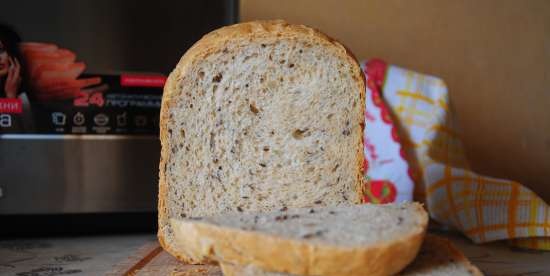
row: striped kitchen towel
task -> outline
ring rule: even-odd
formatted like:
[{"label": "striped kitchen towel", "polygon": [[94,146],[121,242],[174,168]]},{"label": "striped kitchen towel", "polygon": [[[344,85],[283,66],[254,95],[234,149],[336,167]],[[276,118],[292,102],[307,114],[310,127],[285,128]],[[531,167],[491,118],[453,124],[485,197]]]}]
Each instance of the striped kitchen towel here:
[{"label": "striped kitchen towel", "polygon": [[490,177],[475,173],[469,167],[457,127],[451,112],[447,87],[441,79],[386,64],[380,60],[371,60],[361,63],[367,80],[366,103],[365,156],[370,165],[367,175],[371,181],[367,182],[365,201],[380,202],[390,194],[396,194],[389,201],[402,201],[413,197],[425,203],[432,219],[462,232],[475,242],[479,243],[507,239],[514,245],[531,248],[550,250],[550,207],[532,191],[519,183],[509,180]]}]

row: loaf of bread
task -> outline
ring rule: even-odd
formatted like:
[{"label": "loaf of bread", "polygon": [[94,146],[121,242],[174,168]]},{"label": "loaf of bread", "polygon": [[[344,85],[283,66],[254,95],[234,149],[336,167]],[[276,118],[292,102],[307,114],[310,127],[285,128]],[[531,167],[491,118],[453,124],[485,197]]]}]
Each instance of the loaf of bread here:
[{"label": "loaf of bread", "polygon": [[[451,242],[443,238],[438,237],[434,235],[427,235],[424,241],[419,253],[414,261],[401,272],[397,275],[404,276],[481,276],[483,275],[479,269],[470,263],[467,259],[459,250],[455,248]],[[222,263],[221,265],[224,276],[294,276],[293,274],[274,272],[267,272],[253,265],[239,266],[226,263]]]},{"label": "loaf of bread", "polygon": [[241,211],[266,211],[288,208],[359,203],[361,198],[362,135],[365,83],[358,63],[341,44],[313,29],[300,25],[291,25],[281,21],[259,21],[239,24],[219,29],[205,36],[187,51],[169,77],[165,86],[161,109],[160,128],[161,150],[158,210],[159,214],[159,241],[166,250],[183,261],[199,263],[207,260],[189,258],[184,248],[173,248],[173,233],[169,220]]},{"label": "loaf of bread", "polygon": [[176,247],[185,247],[190,256],[197,259],[206,258],[222,263],[228,263],[242,266],[251,265],[263,270],[302,275],[335,276],[392,275],[400,271],[414,259],[423,240],[428,220],[427,213],[420,204],[415,203],[375,205],[371,204],[327,207],[291,209],[265,213],[246,212],[191,219],[171,219],[171,224],[174,234]]}]

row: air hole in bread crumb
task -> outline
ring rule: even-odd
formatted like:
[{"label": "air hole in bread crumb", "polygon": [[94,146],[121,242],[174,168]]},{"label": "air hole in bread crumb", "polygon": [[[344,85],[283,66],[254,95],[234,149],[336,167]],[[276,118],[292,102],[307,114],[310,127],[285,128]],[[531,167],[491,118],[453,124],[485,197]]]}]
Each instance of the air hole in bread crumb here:
[{"label": "air hole in bread crumb", "polygon": [[332,172],[335,172],[339,166],[339,164],[336,164],[334,168],[333,167]]},{"label": "air hole in bread crumb", "polygon": [[255,114],[258,114],[259,113],[259,109],[253,104],[255,103],[250,103],[249,108],[250,106],[250,111]]},{"label": "air hole in bread crumb", "polygon": [[249,86],[248,82],[246,85],[245,83],[245,87],[248,88]]},{"label": "air hole in bread crumb", "polygon": [[279,62],[280,64],[284,64],[285,62],[285,60],[280,60]]},{"label": "air hole in bread crumb", "polygon": [[301,48],[299,51],[300,54],[304,52],[303,51]]},{"label": "air hole in bread crumb", "polygon": [[264,48],[266,47],[266,44],[261,44],[261,47]]},{"label": "air hole in bread crumb", "polygon": [[334,115],[335,114],[329,114],[328,116],[327,114],[327,119],[331,119]]},{"label": "air hole in bread crumb", "polygon": [[268,150],[269,152],[269,147],[263,147],[263,151],[267,152]]},{"label": "air hole in bread crumb", "polygon": [[185,138],[185,130],[184,129],[180,129],[180,135],[183,137],[181,138]]},{"label": "air hole in bread crumb", "polygon": [[289,68],[293,68],[295,65],[292,63],[288,65]]},{"label": "air hole in bread crumb", "polygon": [[260,163],[258,164],[262,167],[266,167],[266,164],[264,163]]},{"label": "air hole in bread crumb", "polygon": [[246,56],[243,60],[243,63],[248,61],[250,59],[257,56],[257,54],[252,54],[254,55],[250,55]]},{"label": "air hole in bread crumb", "polygon": [[219,73],[213,77],[212,81],[215,82],[220,82],[222,80],[223,76],[221,73]]},{"label": "air hole in bread crumb", "polygon": [[260,79],[261,84],[262,83],[266,80],[262,77]]},{"label": "air hole in bread crumb", "polygon": [[318,231],[317,231],[313,233],[309,233],[302,236],[302,238],[307,239],[322,235],[324,231],[320,230]]},{"label": "air hole in bread crumb", "polygon": [[205,74],[203,71],[200,71],[198,74],[200,79],[203,79]]},{"label": "air hole in bread crumb", "polygon": [[298,140],[299,140],[304,138],[304,134],[308,131],[307,127],[306,129],[297,129],[293,132],[292,137]]}]

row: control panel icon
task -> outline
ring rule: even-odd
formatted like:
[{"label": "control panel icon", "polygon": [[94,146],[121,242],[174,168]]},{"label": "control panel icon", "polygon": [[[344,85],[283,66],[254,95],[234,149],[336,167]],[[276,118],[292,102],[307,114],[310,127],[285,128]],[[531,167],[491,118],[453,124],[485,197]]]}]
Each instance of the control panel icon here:
[{"label": "control panel icon", "polygon": [[53,112],[51,115],[52,119],[52,123],[55,125],[60,126],[64,126],[66,123],[66,116],[64,113],[60,112]]},{"label": "control panel icon", "polygon": [[96,125],[101,126],[106,126],[109,122],[109,118],[106,114],[102,113],[100,113],[94,116],[94,121]]},{"label": "control panel icon", "polygon": [[85,122],[85,117],[83,113],[81,112],[77,112],[73,117],[73,123],[78,126],[80,126],[84,124]]}]

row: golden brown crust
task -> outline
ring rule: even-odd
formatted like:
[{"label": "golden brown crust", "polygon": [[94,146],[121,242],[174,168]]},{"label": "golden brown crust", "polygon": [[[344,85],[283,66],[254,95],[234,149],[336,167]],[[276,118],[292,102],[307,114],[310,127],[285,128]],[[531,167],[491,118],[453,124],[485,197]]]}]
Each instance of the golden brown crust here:
[{"label": "golden brown crust", "polygon": [[[452,242],[444,238],[431,234],[427,234],[420,250],[422,252],[430,252],[448,260],[449,256],[456,263],[460,263],[467,268],[469,275],[476,276],[483,276],[483,274],[477,267],[470,263],[468,259],[464,256],[462,252],[455,247]],[[415,275],[423,275],[421,274],[431,275],[434,271],[429,269],[432,268],[436,270],[439,264],[437,258],[418,257],[418,255],[414,262],[398,275],[407,275],[411,273]],[[220,263],[224,276],[242,276],[244,272],[247,275],[252,275],[252,273],[260,275],[275,275],[275,273],[271,273],[265,272],[257,268],[246,272],[245,266],[242,266],[225,263]],[[416,271],[418,268],[415,263],[418,261],[427,263],[421,264],[424,266],[422,272]],[[433,255],[427,255],[431,257]]]},{"label": "golden brown crust", "polygon": [[[179,84],[183,75],[190,70],[196,61],[223,48],[226,43],[240,41],[250,41],[257,39],[275,40],[292,38],[305,37],[328,47],[335,49],[342,59],[346,60],[351,64],[355,64],[353,74],[357,84],[360,95],[362,112],[359,124],[361,124],[363,119],[365,94],[365,82],[358,62],[344,46],[335,40],[316,30],[302,25],[293,25],[281,20],[274,20],[270,21],[257,21],[237,24],[221,28],[206,35],[192,46],[184,55],[170,75],[165,85],[161,108],[160,119],[161,158],[159,168],[159,198],[158,205],[159,227],[158,236],[161,246],[167,251],[182,261],[190,263],[200,263],[206,260],[192,260],[171,245],[169,234],[167,229],[169,217],[166,202],[168,195],[168,188],[165,175],[167,162],[170,158],[170,141],[166,126],[170,123],[169,113],[170,107],[174,105],[181,91]],[[353,202],[360,203],[362,199],[362,191],[363,133],[361,129],[361,133],[358,137],[357,162],[357,178],[356,189],[357,197]]]},{"label": "golden brown crust", "polygon": [[276,271],[299,275],[324,275],[331,276],[348,275],[352,276],[369,275],[393,275],[400,271],[411,262],[416,256],[424,238],[428,217],[422,206],[417,204],[418,211],[423,216],[423,225],[416,231],[393,240],[366,247],[355,247],[351,248],[322,244],[311,243],[303,240],[291,239],[270,235],[259,232],[247,231],[231,228],[222,227],[190,220],[171,220],[172,225],[178,244],[185,244],[186,248],[196,256],[206,256],[221,263],[227,263],[241,266],[252,265],[267,271]]}]

